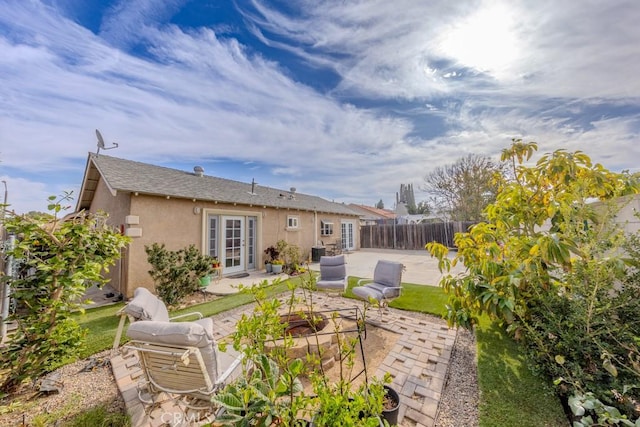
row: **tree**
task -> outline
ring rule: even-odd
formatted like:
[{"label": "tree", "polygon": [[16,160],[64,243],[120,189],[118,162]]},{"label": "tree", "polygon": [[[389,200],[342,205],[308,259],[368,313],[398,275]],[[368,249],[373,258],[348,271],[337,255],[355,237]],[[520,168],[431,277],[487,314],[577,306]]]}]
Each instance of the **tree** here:
[{"label": "tree", "polygon": [[380,199],[380,201],[374,206],[379,209],[384,209],[384,203],[382,199]]},{"label": "tree", "polygon": [[119,231],[107,225],[106,214],[77,213],[63,218],[57,217],[63,209],[61,203],[70,200],[72,193],[68,193],[58,199],[51,195],[49,208],[53,219],[42,215],[19,215],[11,212],[5,223],[8,232],[18,236],[16,244],[7,251],[8,255],[20,260],[18,278],[2,276],[2,283],[9,280],[16,305],[16,311],[12,318],[17,324],[17,330],[10,338],[5,349],[0,354],[0,369],[7,373],[0,388],[4,392],[12,392],[25,380],[35,378],[63,364],[77,355],[78,348],[82,345],[85,332],[70,315],[80,309],[86,289],[93,285],[106,282],[100,274],[120,257],[120,250],[128,243],[129,238],[121,235]]},{"label": "tree", "polygon": [[486,315],[503,325],[524,347],[530,358],[531,366],[555,380],[561,393],[574,394],[579,400],[593,391],[597,398],[631,416],[640,397],[635,385],[640,384],[640,302],[637,297],[640,292],[640,239],[636,236],[628,236],[614,220],[626,196],[640,192],[640,177],[626,173],[614,173],[595,163],[584,153],[559,150],[543,156],[533,168],[522,165],[537,148],[536,144],[515,140],[510,148],[503,150],[502,159],[512,166],[513,179],[502,180],[495,201],[484,210],[486,221],[475,225],[466,233],[457,233],[454,238],[458,253],[451,260],[447,258],[447,247],[430,242],[426,247],[438,258],[443,271],[460,262],[467,268],[464,275],[445,275],[440,284],[450,296],[446,316],[450,325],[474,326],[479,315]]},{"label": "tree", "polygon": [[432,172],[426,175],[424,179],[425,183],[423,190],[432,196],[435,210],[452,220],[461,221],[479,221],[483,219],[482,212],[485,207],[494,200],[499,182],[499,177],[502,173],[503,165],[493,162],[490,158],[471,154],[466,157],[460,158],[456,163],[437,168]]},{"label": "tree", "polygon": [[431,213],[431,207],[428,203],[427,201],[421,201],[415,206],[408,210],[409,214],[423,215],[427,215]]}]

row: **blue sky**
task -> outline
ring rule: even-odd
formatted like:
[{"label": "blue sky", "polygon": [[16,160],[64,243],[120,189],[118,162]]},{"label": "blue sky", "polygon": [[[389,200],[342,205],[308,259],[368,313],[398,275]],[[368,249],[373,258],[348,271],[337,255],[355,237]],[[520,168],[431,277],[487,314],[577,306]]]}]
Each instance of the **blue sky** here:
[{"label": "blue sky", "polygon": [[0,179],[7,183],[10,207],[19,212],[46,209],[47,196],[80,188],[88,152],[96,152],[95,128],[101,131],[108,145],[117,141],[119,147],[104,154],[191,171],[196,164],[204,167],[206,174],[286,189],[290,187],[334,201],[372,205],[381,199],[392,208],[401,183],[414,183],[417,202],[426,198],[419,190],[427,173],[471,153],[497,158],[513,137],[538,141],[540,155],[560,148],[583,151],[611,170],[640,169],[640,4],[636,0],[582,1],[533,1],[303,0],[296,1],[152,0],[2,0],[0,12]]}]

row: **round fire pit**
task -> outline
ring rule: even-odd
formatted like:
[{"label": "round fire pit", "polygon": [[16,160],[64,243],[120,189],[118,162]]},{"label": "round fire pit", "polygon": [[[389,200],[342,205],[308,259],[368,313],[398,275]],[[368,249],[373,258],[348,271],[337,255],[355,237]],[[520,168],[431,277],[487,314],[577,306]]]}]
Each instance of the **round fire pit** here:
[{"label": "round fire pit", "polygon": [[324,330],[328,323],[326,316],[322,313],[318,314],[311,312],[307,312],[305,313],[294,313],[282,315],[280,317],[280,323],[287,325],[285,328],[285,333],[295,338],[308,336],[320,331]]},{"label": "round fire pit", "polygon": [[[327,319],[325,315],[321,313],[307,312],[294,312],[289,314],[284,314],[280,316],[280,321],[285,327],[285,333],[293,339],[293,345],[286,350],[287,357],[292,360],[299,358],[307,362],[307,355],[315,355],[325,369],[330,369],[339,357],[339,351],[337,343],[337,336],[335,332],[335,325]],[[283,346],[283,340],[279,340],[272,344],[265,345],[265,350],[270,351]]]}]

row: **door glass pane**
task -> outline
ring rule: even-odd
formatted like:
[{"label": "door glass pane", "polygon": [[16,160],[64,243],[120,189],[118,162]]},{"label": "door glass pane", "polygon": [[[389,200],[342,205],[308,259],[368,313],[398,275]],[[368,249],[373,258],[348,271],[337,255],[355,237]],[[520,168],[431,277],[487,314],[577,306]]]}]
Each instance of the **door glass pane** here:
[{"label": "door glass pane", "polygon": [[226,237],[225,268],[241,266],[242,244],[242,228],[241,230],[242,221],[235,219],[226,219]]},{"label": "door glass pane", "polygon": [[213,215],[208,217],[208,252],[210,256],[214,257],[218,257],[218,217]]},{"label": "door glass pane", "polygon": [[247,266],[249,268],[256,268],[256,255],[255,250],[257,218],[255,217],[248,217],[247,232],[248,233],[247,240],[247,246],[248,244],[247,253],[248,257]]}]

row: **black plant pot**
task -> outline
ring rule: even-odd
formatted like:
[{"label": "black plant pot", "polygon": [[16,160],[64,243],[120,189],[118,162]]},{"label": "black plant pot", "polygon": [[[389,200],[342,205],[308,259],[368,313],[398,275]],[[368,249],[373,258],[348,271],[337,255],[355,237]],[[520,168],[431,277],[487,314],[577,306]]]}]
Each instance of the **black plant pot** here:
[{"label": "black plant pot", "polygon": [[387,398],[396,403],[392,408],[388,409],[383,408],[382,414],[382,418],[388,422],[390,426],[395,426],[398,422],[398,416],[400,404],[400,397],[398,393],[392,388],[386,385],[384,385],[385,394]]},{"label": "black plant pot", "polygon": [[[323,427],[316,423],[316,417],[314,414],[314,416],[310,422],[309,423],[309,427]],[[379,427],[384,427],[384,425],[383,418],[379,417],[378,416],[379,423]],[[396,417],[397,419],[397,414]]]}]

